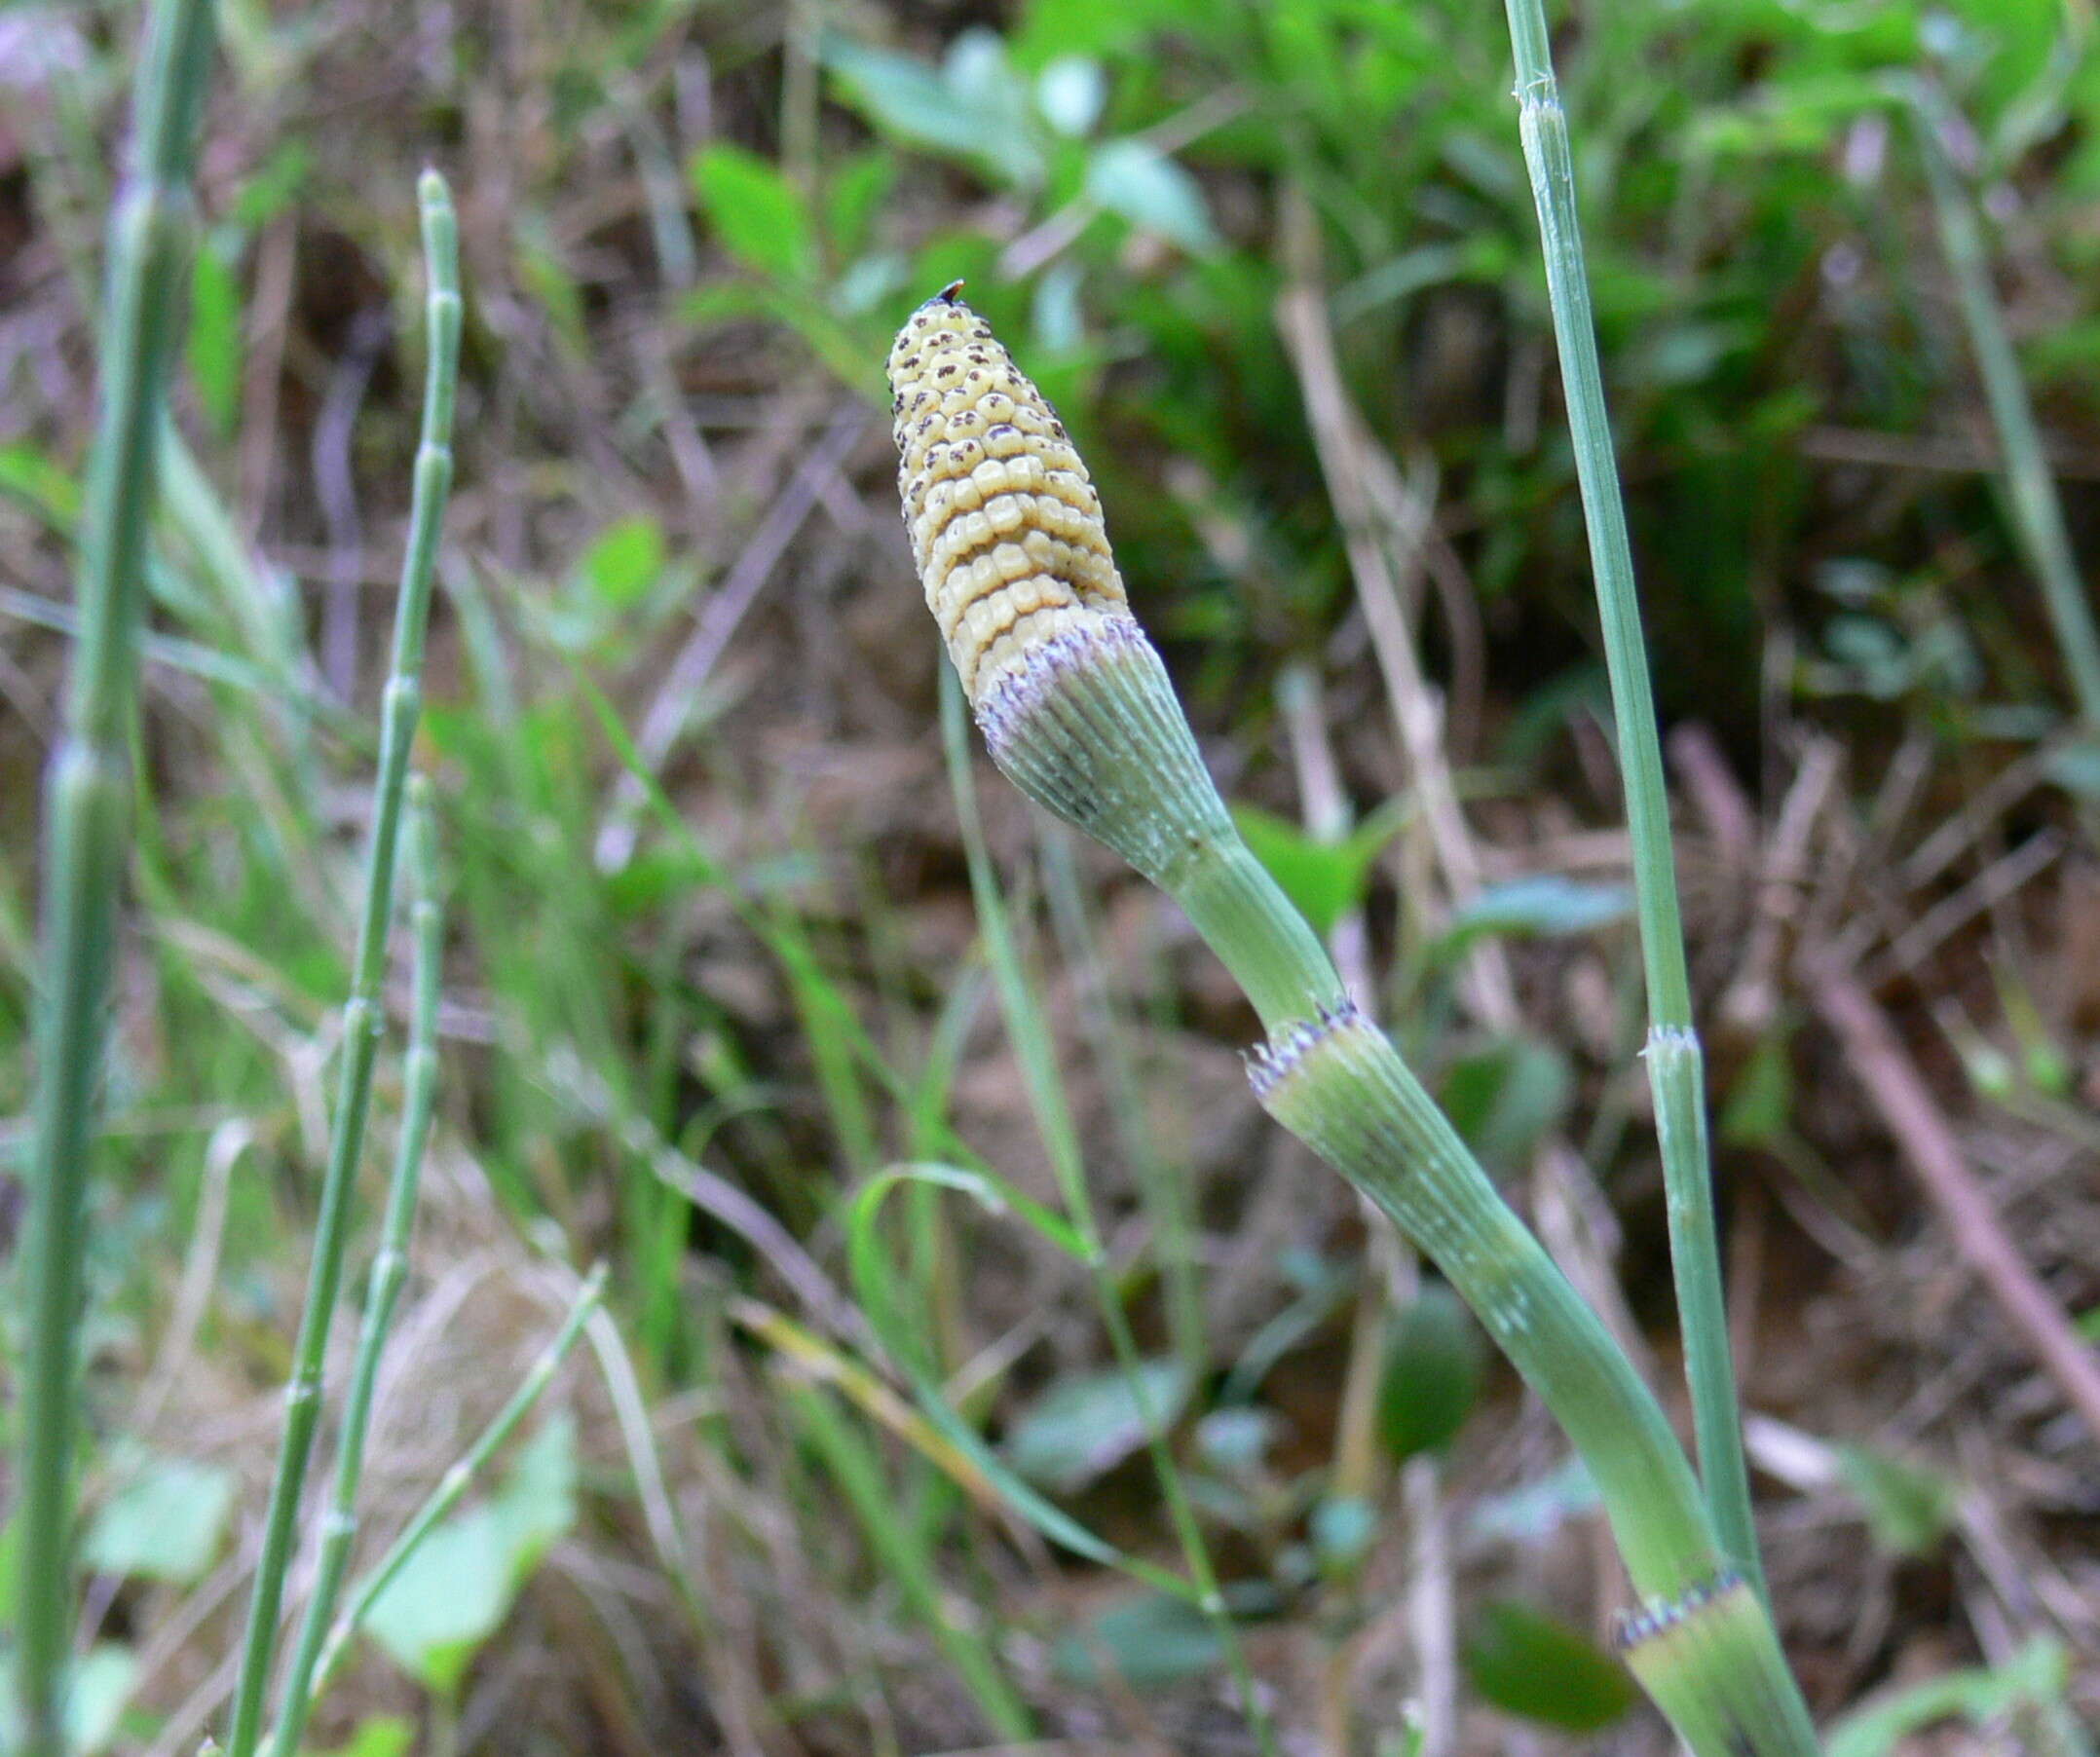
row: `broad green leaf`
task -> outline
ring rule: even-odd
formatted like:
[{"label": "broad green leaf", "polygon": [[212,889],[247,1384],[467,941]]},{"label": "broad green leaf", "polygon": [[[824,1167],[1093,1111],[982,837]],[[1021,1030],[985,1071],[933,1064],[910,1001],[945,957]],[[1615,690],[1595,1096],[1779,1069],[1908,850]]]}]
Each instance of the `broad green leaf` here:
[{"label": "broad green leaf", "polygon": [[523,1449],[495,1499],[445,1520],[432,1531],[372,1607],[366,1628],[396,1663],[435,1695],[451,1696],[479,1646],[501,1626],[518,1593],[549,1547],[575,1524],[576,1465],[574,1421],[562,1415],[547,1422]]},{"label": "broad green leaf", "polygon": [[532,208],[520,211],[513,228],[514,268],[519,280],[544,311],[563,346],[578,359],[587,355],[590,346],[583,292],[553,239],[544,218]]},{"label": "broad green leaf", "polygon": [[1628,917],[1632,908],[1632,895],[1626,887],[1576,881],[1557,875],[1544,874],[1514,879],[1483,889],[1454,915],[1451,924],[1433,952],[1440,956],[1454,955],[1479,935],[1488,933],[1520,936],[1560,936],[1586,933]]},{"label": "broad green leaf", "polygon": [[1075,353],[1084,342],[1085,326],[1079,298],[1085,271],[1068,257],[1052,264],[1037,280],[1031,311],[1031,326],[1036,350],[1048,355],[1068,355]]},{"label": "broad green leaf", "polygon": [[830,170],[824,201],[826,235],[835,250],[844,257],[858,253],[868,242],[877,216],[886,202],[898,176],[899,165],[896,154],[888,146],[878,144],[836,161]]},{"label": "broad green leaf", "polygon": [[1358,1496],[1331,1496],[1316,1506],[1307,1525],[1314,1551],[1330,1577],[1345,1578],[1357,1572],[1375,1540],[1379,1529],[1379,1510],[1369,1501]]},{"label": "broad green leaf", "polygon": [[1770,1033],[1763,1039],[1735,1080],[1717,1124],[1718,1140],[1729,1145],[1761,1146],[1778,1140],[1791,1120],[1794,1084],[1787,1041],[1784,1033]]},{"label": "broad green leaf", "polygon": [[1934,1551],[1951,1527],[1959,1493],[1957,1485],[1941,1475],[1856,1443],[1836,1446],[1837,1463],[1846,1487],[1862,1509],[1875,1545],[1889,1554],[1921,1558]]},{"label": "broad green leaf", "polygon": [[366,1628],[397,1664],[435,1695],[452,1696],[475,1651],[502,1624],[511,1601],[511,1570],[501,1520],[492,1508],[483,1506],[451,1518],[432,1531],[372,1607]]},{"label": "broad green leaf", "polygon": [[1108,141],[1096,150],[1088,164],[1085,189],[1102,206],[1137,226],[1155,233],[1192,254],[1203,255],[1217,250],[1221,243],[1212,224],[1200,185],[1186,168],[1146,142],[1134,137]]},{"label": "broad green leaf", "polygon": [[136,1671],[136,1656],[131,1648],[105,1642],[94,1647],[75,1664],[70,1676],[66,1717],[76,1757],[92,1757],[113,1746]]},{"label": "broad green leaf", "polygon": [[1905,1739],[1934,1723],[1959,1716],[1978,1727],[2000,1720],[2023,1703],[2045,1707],[2061,1703],[2069,1681],[2068,1655],[2058,1641],[2037,1636],[1997,1667],[1957,1670],[1886,1693],[1851,1712],[1829,1731],[1825,1757],[1894,1757]]},{"label": "broad green leaf", "polygon": [[181,1585],[194,1584],[209,1570],[224,1537],[236,1491],[233,1474],[224,1468],[178,1459],[148,1456],[135,1471],[127,1471],[124,1485],[97,1511],[87,1531],[82,1556],[91,1569],[102,1573]]},{"label": "broad green leaf", "polygon": [[1194,1437],[1197,1452],[1206,1465],[1230,1477],[1250,1477],[1259,1470],[1277,1434],[1278,1418],[1271,1411],[1247,1404],[1212,1410],[1195,1424]]},{"label": "broad green leaf", "polygon": [[401,1716],[378,1715],[361,1721],[347,1743],[323,1752],[314,1747],[302,1746],[302,1757],[406,1757],[414,1744],[415,1729],[411,1722]]},{"label": "broad green leaf", "polygon": [[646,596],[662,573],[666,552],[662,527],[653,518],[635,516],[615,521],[599,534],[581,558],[581,574],[599,599],[614,609],[629,609]]},{"label": "broad green leaf", "polygon": [[1421,1757],[1426,1741],[1426,1729],[1421,1720],[1422,1709],[1411,1700],[1402,1707],[1403,1725],[1385,1734],[1378,1746],[1379,1757]]},{"label": "broad green leaf", "polygon": [[1100,62],[1090,57],[1066,55],[1048,64],[1036,78],[1035,94],[1039,109],[1051,126],[1064,135],[1078,138],[1090,132],[1100,117],[1106,98],[1106,82]]},{"label": "broad green leaf", "polygon": [[927,1348],[905,1314],[907,1300],[900,1296],[901,1279],[881,1238],[877,1220],[889,1194],[908,1185],[953,1190],[969,1196],[992,1215],[1018,1218],[1062,1254],[1079,1262],[1087,1259],[1086,1246],[1069,1222],[985,1172],[925,1161],[892,1168],[867,1182],[855,1196],[847,1219],[847,1252],[855,1290],[877,1335],[903,1368],[922,1411],[938,1432],[991,1481],[1013,1511],[1053,1542],[1100,1565],[1114,1568],[1171,1595],[1193,1593],[1184,1581],[1108,1543],[1047,1501],[954,1409],[937,1378]]},{"label": "broad green leaf", "polygon": [[1537,1607],[1514,1600],[1493,1600],[1481,1607],[1461,1647],[1462,1664],[1474,1687],[1484,1700],[1505,1711],[1574,1733],[1596,1732],[1622,1716],[1637,1699],[1636,1688],[1623,1667],[1574,1627]]},{"label": "broad green leaf", "polygon": [[877,252],[853,261],[834,282],[829,298],[833,309],[844,318],[871,313],[887,306],[893,297],[905,288],[911,278],[910,264],[903,255],[890,252]]},{"label": "broad green leaf", "polygon": [[1444,1284],[1425,1282],[1411,1304],[1391,1322],[1379,1397],[1379,1436],[1396,1461],[1449,1445],[1478,1399],[1484,1365],[1481,1337],[1463,1302]]},{"label": "broad green leaf", "polygon": [[906,143],[983,164],[1004,181],[1033,185],[1044,173],[1043,156],[1027,126],[1030,107],[1028,86],[1007,64],[997,38],[990,32],[965,31],[939,71],[910,56],[866,46],[829,30],[819,38],[819,58],[839,79],[848,95],[879,130]]},{"label": "broad green leaf", "polygon": [[1104,1682],[1103,1659],[1130,1685],[1139,1688],[1162,1688],[1216,1669],[1226,1657],[1217,1627],[1201,1610],[1185,1601],[1161,1593],[1147,1593],[1119,1601],[1090,1620],[1085,1632],[1070,1631],[1056,1644],[1054,1659],[1057,1668],[1069,1682],[1094,1686]]},{"label": "broad green leaf", "polygon": [[692,181],[720,243],[740,264],[790,284],[808,281],[816,266],[815,239],[802,197],[775,165],[740,146],[721,141],[697,152],[691,165]]},{"label": "broad green leaf", "polygon": [[[114,1743],[136,1672],[136,1655],[131,1647],[102,1642],[75,1661],[68,1676],[68,1693],[64,1713],[68,1747],[74,1757],[96,1757]],[[22,1748],[19,1703],[11,1660],[0,1695],[0,1749],[15,1751]]]},{"label": "broad green leaf", "polygon": [[1507,1173],[1521,1166],[1544,1136],[1558,1126],[1567,1113],[1573,1091],[1573,1076],[1564,1057],[1551,1046],[1530,1037],[1510,1037],[1455,1060],[1445,1071],[1438,1096],[1451,1120],[1490,1172]]},{"label": "broad green leaf", "polygon": [[1337,921],[1363,902],[1377,856],[1403,825],[1407,807],[1396,801],[1373,812],[1338,842],[1316,840],[1292,821],[1249,804],[1233,805],[1233,818],[1249,847],[1316,930],[1325,937]]},{"label": "broad green leaf", "polygon": [[79,478],[49,453],[25,441],[0,446],[0,495],[23,503],[52,527],[69,532],[79,513],[82,492]]},{"label": "broad green leaf", "polygon": [[1156,1360],[1143,1364],[1134,1377],[1113,1369],[1059,1380],[1016,1422],[1004,1447],[1009,1461],[1021,1476],[1056,1492],[1069,1493],[1084,1487],[1141,1447],[1147,1439],[1146,1413],[1160,1425],[1171,1425],[1183,1412],[1189,1393],[1188,1378],[1178,1361]]},{"label": "broad green leaf", "polygon": [[262,227],[297,201],[312,173],[314,151],[304,140],[295,139],[279,146],[247,179],[236,197],[227,217],[231,225],[248,233]]},{"label": "broad green leaf", "polygon": [[1031,0],[1020,10],[1012,44],[1013,56],[1024,66],[1040,67],[1059,56],[1101,54],[1127,48],[1163,28],[1203,24],[1210,19],[1204,0]]}]

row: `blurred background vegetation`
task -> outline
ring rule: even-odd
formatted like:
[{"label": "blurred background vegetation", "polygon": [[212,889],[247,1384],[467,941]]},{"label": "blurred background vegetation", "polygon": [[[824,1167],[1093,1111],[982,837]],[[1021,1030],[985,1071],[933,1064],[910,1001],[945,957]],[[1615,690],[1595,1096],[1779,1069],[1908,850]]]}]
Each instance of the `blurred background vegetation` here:
[{"label": "blurred background vegetation", "polygon": [[[1054,1208],[1061,1193],[988,983],[936,716],[937,652],[897,521],[881,368],[903,314],[965,277],[1095,470],[1142,611],[1261,851],[1371,985],[1397,1033],[1658,1381],[1674,1386],[1664,1206],[1635,1058],[1639,966],[1579,508],[1499,9],[1481,0],[225,0],[197,261],[151,581],[138,834],[94,1209],[82,1724],[98,1748],[189,1753],[223,1702],[324,1148],[421,365],[415,176],[440,166],[461,206],[467,330],[457,481],[442,555],[422,756],[447,925],[439,1118],[413,1273],[384,1382],[360,1555],[373,1555],[509,1393],[595,1257],[612,1263],[609,1304],[523,1434],[382,1607],[316,1721],[315,1749],[816,1753],[1254,1749],[1213,1632],[1172,1595],[1044,1542],[1013,1506],[1024,1484],[1081,1520],[1103,1548],[1174,1565],[1139,1399],[1054,1228],[986,1210],[965,1173],[994,1171]],[[2084,1750],[2100,1709],[2100,1447],[1966,1266],[1819,1020],[1815,973],[1842,967],[1879,999],[2032,1270],[2089,1338],[2100,1334],[2100,761],[2023,542],[1954,269],[1949,224],[1981,223],[1984,285],[2013,342],[2075,546],[2100,556],[2100,58],[2089,0],[1621,0],[1561,8],[1556,47],[1677,805],[1752,1450],[1781,1626],[1819,1713],[1849,1723],[1850,1752]],[[1252,1018],[1169,910],[1002,789],[982,794],[987,831],[1076,1120],[1113,1296],[1146,1351],[1145,1381],[1289,1750],[1407,1749],[1405,1703],[1448,1699],[1450,1751],[1665,1748],[1601,1643],[1625,1595],[1591,1497],[1555,1432],[1433,1285],[1369,1234],[1346,1189],[1268,1128],[1244,1090]],[[101,228],[135,47],[136,9],[116,4],[0,9],[0,1175],[19,1209],[32,993],[37,783],[66,654]],[[897,1314],[992,1443],[987,1477],[913,1410]],[[1439,855],[1419,758],[1463,801],[1471,882]],[[910,1182],[872,1219],[854,1197],[895,1162],[956,1167],[960,1191]],[[1396,679],[1378,619],[1413,630],[1420,677]]]}]

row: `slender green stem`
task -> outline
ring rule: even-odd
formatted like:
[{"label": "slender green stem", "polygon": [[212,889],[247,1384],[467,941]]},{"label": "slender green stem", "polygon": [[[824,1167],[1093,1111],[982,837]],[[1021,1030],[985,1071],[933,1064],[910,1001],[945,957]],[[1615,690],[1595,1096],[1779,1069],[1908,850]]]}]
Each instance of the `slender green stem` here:
[{"label": "slender green stem", "polygon": [[312,1691],[317,1701],[332,1681],[352,1640],[375,1605],[438,1522],[450,1513],[493,1454],[506,1441],[544,1391],[600,1301],[607,1274],[602,1262],[583,1280],[559,1330],[536,1359],[506,1403],[459,1461],[453,1464],[379,1562],[361,1582],[332,1626],[316,1664]]},{"label": "slender green stem", "polygon": [[[1258,971],[1264,988],[1253,994],[1269,1034],[1251,1070],[1263,1108],[1375,1202],[1436,1264],[1565,1429],[1590,1470],[1647,1617],[1676,1614],[1742,1573],[1728,1561],[1696,1477],[1654,1397],[1598,1319],[1507,1205],[1388,1038],[1347,999],[1330,957],[1231,827],[1154,652],[1118,623],[1103,632],[1082,630],[985,718],[1003,769],[1040,803],[1088,827],[1157,878],[1231,971]],[[1741,1701],[1783,1701],[1788,1710],[1726,1736],[1698,1731],[1682,1712],[1687,1685],[1667,1651],[1656,1663],[1663,1682],[1651,1692],[1703,1757],[1811,1757],[1815,1738],[1775,1639],[1729,1645],[1758,1676]],[[1011,961],[994,888],[981,880],[977,897],[994,970]],[[973,873],[984,859],[968,795],[958,784]],[[1749,1617],[1770,1634],[1763,1599],[1745,1584]],[[1021,1057],[1032,1093],[1046,1045]]]},{"label": "slender green stem", "polygon": [[363,904],[351,992],[343,1016],[343,1058],[328,1163],[324,1173],[307,1292],[286,1398],[285,1427],[266,1520],[227,1744],[228,1757],[253,1757],[260,1737],[264,1698],[305,1478],[319,1421],[327,1337],[338,1298],[350,1203],[362,1149],[376,1052],[385,1024],[381,998],[409,755],[420,712],[422,668],[436,547],[452,472],[451,439],[461,323],[456,220],[447,185],[433,170],[418,184],[428,273],[429,355],[421,445],[417,455],[410,529],[397,604],[391,673],[383,697],[382,738]]},{"label": "slender green stem", "polygon": [[381,1361],[407,1268],[407,1253],[434,1104],[438,1065],[436,1028],[441,981],[441,918],[432,884],[427,781],[421,775],[411,777],[405,843],[413,899],[414,1002],[404,1065],[404,1104],[379,1248],[374,1258],[353,1373],[343,1414],[329,1512],[325,1519],[316,1582],[306,1611],[271,1746],[277,1757],[294,1757],[305,1729],[319,1654],[331,1623],[357,1528],[356,1501]]},{"label": "slender green stem", "polygon": [[29,1331],[20,1382],[17,1589],[19,1674],[25,1750],[32,1757],[61,1757],[64,1747],[65,1668],[72,1626],[72,1456],[87,1186],[119,890],[130,840],[130,737],[136,702],[140,602],[160,429],[170,363],[180,349],[181,294],[195,225],[189,178],[213,45],[210,0],[157,0],[139,74],[130,169],[109,219],[109,284],[99,341],[102,381],[83,528],[79,580],[80,637],[74,652],[64,736],[45,780],[46,885],[34,1144],[25,1251]]},{"label": "slender green stem", "polygon": [[[1594,1478],[1627,1568],[1646,1604],[1673,1617],[1710,1596],[1717,1582],[1741,1578],[1727,1563],[1700,1487],[1657,1402],[1598,1319],[1497,1193],[1462,1140],[1383,1033],[1351,1005],[1336,1010],[1325,998],[1335,983],[1333,968],[1316,943],[1303,960],[1295,1019],[1277,1026],[1254,1074],[1265,1109],[1373,1200],[1437,1265],[1559,1422]],[[1729,1637],[1711,1669],[1728,1674],[1725,1701],[1706,1689],[1707,1674],[1665,1649],[1642,1674],[1653,1696],[1700,1757],[1815,1757],[1814,1731],[1757,1591],[1744,1583],[1741,1637]],[[1251,933],[1261,912],[1249,909],[1234,929]],[[1229,965],[1234,948],[1213,942]]]},{"label": "slender green stem", "polygon": [[1930,89],[1911,81],[1906,90],[1938,229],[2003,454],[2004,477],[2015,537],[2037,578],[2073,688],[2080,718],[2090,732],[2100,733],[2100,641],[2018,362],[1992,287],[1988,252],[1973,206],[1941,144],[1940,131],[1950,119],[1944,99]]},{"label": "slender green stem", "polygon": [[1553,69],[1543,0],[1506,0],[1517,68],[1520,132],[1542,232],[1546,273],[1599,606],[1632,847],[1636,904],[1651,1018],[1647,1059],[1666,1183],[1670,1242],[1700,1465],[1715,1526],[1732,1560],[1762,1589],[1720,1267],[1707,1143],[1703,1056],[1693,1021],[1666,786],[1627,528],[1602,384],[1577,209],[1568,128]]},{"label": "slender green stem", "polygon": [[[1274,1757],[1275,1736],[1173,1454],[1164,1423],[1147,1391],[1140,1353],[1093,1213],[1078,1139],[1056,1071],[1053,1052],[1040,1024],[1041,1011],[1014,944],[978,812],[960,686],[952,668],[942,667],[942,727],[952,789],[956,798],[976,909],[1010,1037],[1019,1060],[1032,1111],[1088,1268],[1117,1364],[1132,1391],[1145,1432],[1148,1453],[1201,1608],[1214,1626],[1234,1677],[1243,1710],[1265,1757]],[[1293,911],[1292,917],[1312,945],[1310,932]]]}]

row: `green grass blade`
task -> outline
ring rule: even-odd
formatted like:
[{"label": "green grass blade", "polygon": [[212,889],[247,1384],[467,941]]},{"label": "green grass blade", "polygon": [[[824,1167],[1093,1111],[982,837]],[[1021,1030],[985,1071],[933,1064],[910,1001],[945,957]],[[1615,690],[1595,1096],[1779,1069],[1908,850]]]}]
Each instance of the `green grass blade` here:
[{"label": "green grass blade", "polygon": [[1082,1558],[1124,1572],[1156,1589],[1195,1603],[1202,1594],[1181,1578],[1117,1549],[1050,1503],[1013,1472],[948,1402],[933,1358],[904,1315],[907,1306],[899,1291],[905,1279],[895,1271],[877,1224],[888,1196],[899,1189],[945,1190],[967,1195],[994,1215],[1019,1219],[1059,1252],[1083,1265],[1090,1261],[1089,1246],[1070,1222],[1034,1203],[991,1175],[968,1168],[921,1163],[890,1168],[857,1190],[846,1217],[848,1256],[855,1288],[875,1333],[912,1388],[921,1409],[937,1433],[994,1486],[1009,1509],[1050,1540]]},{"label": "green grass blade", "polygon": [[195,226],[189,183],[213,41],[209,0],[159,0],[138,80],[131,167],[109,216],[109,285],[100,337],[101,391],[83,526],[79,582],[80,638],[74,650],[65,732],[45,782],[46,890],[33,1162],[24,1252],[29,1332],[21,1376],[17,1493],[19,1685],[28,1757],[62,1757],[66,1667],[73,1620],[72,1469],[87,1178],[116,926],[116,902],[130,841],[130,740],[136,701],[140,602],[167,381],[181,341],[181,291]]},{"label": "green grass blade", "polygon": [[1077,1135],[1065,1097],[1043,1006],[1022,963],[986,843],[976,800],[963,693],[952,666],[942,666],[941,725],[952,789],[956,797],[978,918],[1011,1043],[1021,1065],[1032,1113],[1086,1258],[1106,1328],[1146,1432],[1147,1449],[1186,1565],[1196,1588],[1199,1606],[1212,1622],[1233,1673],[1244,1712],[1264,1753],[1274,1752],[1274,1732],[1258,1693],[1165,1432],[1144,1383],[1140,1355],[1094,1216]]},{"label": "green grass blade", "polygon": [[1951,121],[1945,101],[1930,90],[1912,84],[1911,114],[1937,227],[2001,448],[2005,488],[2016,542],[2039,581],[2081,721],[2089,733],[2100,733],[2100,637],[2070,541],[2063,511],[2020,369],[1992,283],[1988,252],[1973,206],[1941,143],[1941,131]]},{"label": "green grass blade", "polygon": [[1106,1087],[1119,1149],[1131,1167],[1151,1226],[1153,1250],[1164,1287],[1164,1309],[1175,1353],[1191,1375],[1201,1375],[1208,1362],[1203,1302],[1197,1263],[1197,1223],[1184,1168],[1168,1162],[1155,1144],[1140,1092],[1132,1047],[1107,981],[1106,967],[1082,886],[1069,831],[1046,820],[1039,838],[1046,897],[1063,959],[1081,977],[1082,1010],[1096,1067]]},{"label": "green grass blade", "polygon": [[910,1522],[896,1517],[896,1502],[877,1453],[839,1410],[827,1391],[782,1370],[774,1376],[801,1419],[803,1430],[840,1488],[876,1555],[915,1615],[931,1631],[944,1656],[969,1691],[992,1730],[1005,1742],[1022,1742],[1034,1737],[1032,1718],[1008,1681],[989,1644],[946,1612],[936,1563],[914,1540]]}]

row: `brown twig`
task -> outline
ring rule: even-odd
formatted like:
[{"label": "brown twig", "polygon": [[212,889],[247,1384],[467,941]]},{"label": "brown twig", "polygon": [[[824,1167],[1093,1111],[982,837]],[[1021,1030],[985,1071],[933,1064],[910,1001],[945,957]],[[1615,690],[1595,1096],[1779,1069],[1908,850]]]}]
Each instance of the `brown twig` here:
[{"label": "brown twig", "polygon": [[1949,1228],[1957,1249],[2098,1441],[2100,1438],[2100,1362],[2009,1239],[1988,1195],[1966,1163],[1951,1128],[1882,1009],[1853,976],[1839,969],[1824,968],[1815,974],[1813,988],[1817,1009],[1843,1044],[1847,1059],[1901,1149],[1903,1156]]}]

